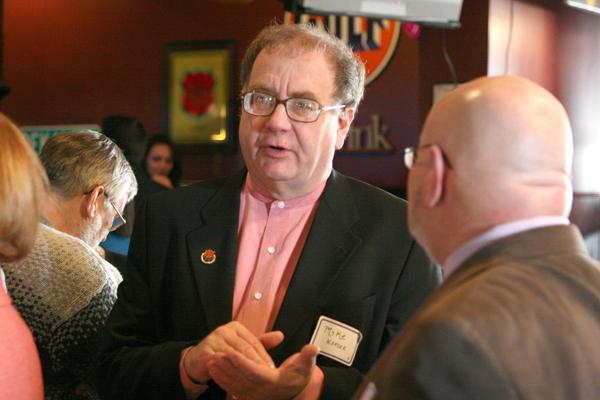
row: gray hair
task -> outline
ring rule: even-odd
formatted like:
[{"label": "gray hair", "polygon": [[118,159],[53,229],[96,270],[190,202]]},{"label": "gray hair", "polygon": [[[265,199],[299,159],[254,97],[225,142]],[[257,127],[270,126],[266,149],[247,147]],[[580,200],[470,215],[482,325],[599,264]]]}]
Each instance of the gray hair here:
[{"label": "gray hair", "polygon": [[124,197],[128,203],[137,193],[137,181],[130,165],[117,145],[103,134],[89,130],[60,133],[50,138],[43,146],[40,157],[49,179],[51,191],[60,195],[65,198],[71,198],[77,195],[89,193],[96,187],[102,185],[109,196]]},{"label": "gray hair", "polygon": [[261,51],[265,49],[276,52],[285,52],[285,53],[316,50],[323,51],[332,65],[335,77],[335,98],[342,103],[350,107],[357,108],[364,94],[365,68],[361,60],[354,54],[349,46],[340,39],[326,31],[311,24],[303,24],[283,25],[275,24],[264,28],[252,42],[248,48],[242,63],[241,74],[241,83],[243,90],[247,90],[251,72],[255,61]]}]

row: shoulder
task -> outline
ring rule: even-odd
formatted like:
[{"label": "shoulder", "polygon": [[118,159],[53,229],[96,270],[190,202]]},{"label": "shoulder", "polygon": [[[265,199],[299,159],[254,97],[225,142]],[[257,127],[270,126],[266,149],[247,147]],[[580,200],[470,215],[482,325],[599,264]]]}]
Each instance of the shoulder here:
[{"label": "shoulder", "polygon": [[334,170],[329,182],[328,189],[332,191],[339,192],[351,195],[353,200],[359,205],[370,205],[377,204],[378,207],[386,207],[398,209],[405,209],[406,205],[406,201],[380,188],[360,180],[342,174]]},{"label": "shoulder", "polygon": [[[525,332],[538,323],[543,324],[561,313],[557,311],[566,305],[572,305],[579,294],[570,290],[568,280],[543,266],[537,265],[536,261],[512,259],[508,257],[500,257],[482,262],[462,267],[452,274],[423,310],[420,316],[422,322],[442,322],[468,336],[486,332],[485,336],[499,343],[504,341],[504,331],[510,327]],[[555,292],[563,292],[559,299],[555,296]],[[479,339],[473,336],[472,340]]]},{"label": "shoulder", "polygon": [[97,291],[110,280],[117,280],[115,287],[121,279],[117,270],[107,262],[89,245],[78,238],[41,224],[33,251],[24,261],[33,266],[39,273],[53,278],[52,285],[76,286],[70,291],[79,289],[83,291]]},{"label": "shoulder", "polygon": [[152,205],[175,206],[184,210],[188,202],[197,206],[206,202],[213,198],[217,193],[225,191],[232,192],[239,192],[243,181],[243,176],[238,175],[231,176],[194,183],[190,185],[176,187],[174,189],[154,194],[148,202]]},{"label": "shoulder", "polygon": [[399,229],[407,232],[406,209],[406,201],[382,189],[356,179],[344,175],[334,171],[327,184],[322,201],[338,215],[355,215],[362,223],[378,225],[382,224],[391,229]]},{"label": "shoulder", "polygon": [[47,307],[61,321],[68,319],[87,305],[92,298],[103,292],[104,288],[109,287],[114,294],[120,278],[118,271],[112,266],[100,257],[98,253],[84,242],[77,238],[41,224],[34,246],[30,254],[11,269],[7,275],[9,285],[15,293],[16,301],[29,301],[30,298],[35,299],[34,307]]}]

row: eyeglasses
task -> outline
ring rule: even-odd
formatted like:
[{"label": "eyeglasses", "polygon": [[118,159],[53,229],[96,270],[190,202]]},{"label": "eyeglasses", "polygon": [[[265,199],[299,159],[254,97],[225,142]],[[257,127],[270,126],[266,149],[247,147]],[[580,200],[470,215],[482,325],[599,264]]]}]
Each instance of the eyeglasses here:
[{"label": "eyeglasses", "polygon": [[[430,147],[434,145],[434,143],[430,143],[416,147],[408,147],[404,149],[404,153],[403,158],[405,167],[409,170],[412,168],[417,160],[417,156],[418,150],[425,148]],[[452,169],[452,166],[448,160],[446,155],[440,147],[440,152],[441,150],[444,163],[448,169]]]},{"label": "eyeglasses", "polygon": [[316,121],[322,111],[338,109],[344,109],[347,105],[341,105],[323,106],[315,100],[302,98],[289,98],[282,101],[275,96],[257,91],[250,91],[245,93],[241,97],[244,111],[255,116],[271,116],[278,104],[284,104],[287,116],[294,121],[308,123]]},{"label": "eyeglasses", "polygon": [[111,226],[110,231],[113,231],[126,224],[126,220],[125,219],[110,199],[108,195],[109,194],[105,194],[106,198],[116,213],[117,214],[114,218]]}]

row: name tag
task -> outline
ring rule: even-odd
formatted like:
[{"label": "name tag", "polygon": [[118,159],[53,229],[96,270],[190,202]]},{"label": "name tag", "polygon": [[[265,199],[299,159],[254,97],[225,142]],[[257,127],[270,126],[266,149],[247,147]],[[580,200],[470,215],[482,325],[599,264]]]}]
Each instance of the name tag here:
[{"label": "name tag", "polygon": [[337,361],[347,366],[351,366],[354,360],[359,344],[362,339],[362,333],[356,329],[348,325],[325,316],[320,316],[310,342],[312,344],[318,345],[320,349],[320,354]]}]

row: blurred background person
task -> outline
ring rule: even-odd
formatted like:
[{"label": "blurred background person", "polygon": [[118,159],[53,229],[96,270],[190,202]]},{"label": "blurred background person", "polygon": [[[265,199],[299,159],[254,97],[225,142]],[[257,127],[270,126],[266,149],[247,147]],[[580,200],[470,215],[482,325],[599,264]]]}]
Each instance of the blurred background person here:
[{"label": "blurred background person", "polygon": [[41,357],[47,399],[94,399],[98,397],[93,386],[93,374],[98,335],[116,300],[117,285],[122,281],[119,271],[99,255],[97,248],[110,230],[125,222],[121,214],[123,209],[136,193],[137,185],[132,169],[119,148],[104,135],[91,131],[60,133],[45,143],[40,156],[47,173],[50,185],[49,199],[45,212],[45,223],[41,225],[32,251],[22,261],[2,265],[6,273],[7,286],[16,306],[32,331]]},{"label": "blurred background person", "polygon": [[167,135],[157,134],[148,139],[145,153],[138,178],[139,189],[135,199],[135,208],[138,220],[143,216],[141,209],[144,202],[153,194],[169,190],[179,186],[182,170],[171,139]]},{"label": "blurred background person", "polygon": [[182,173],[181,167],[178,159],[176,156],[173,144],[170,138],[166,135],[158,134],[148,139],[142,167],[143,176],[139,180],[139,190],[137,198],[144,198],[153,193],[171,189],[178,186]]},{"label": "blurred background person", "polygon": [[[22,134],[8,118],[0,113],[0,263],[4,264],[17,261],[25,257],[32,247],[38,227],[38,221],[42,218],[47,183],[44,171],[35,153]],[[41,368],[37,350],[31,333],[11,302],[6,290],[2,268],[0,268],[0,399],[23,400],[38,400],[44,397]]]},{"label": "blurred background person", "polygon": [[[102,133],[112,140],[122,151],[125,157],[133,169],[136,178],[139,183],[143,174],[141,167],[143,163],[146,144],[146,138],[147,132],[142,122],[135,118],[127,115],[109,115],[102,120],[101,125],[101,129]],[[126,206],[123,213],[124,218],[127,222],[113,232],[110,232],[106,239],[102,244],[102,248],[105,249],[105,256],[112,264],[125,266],[126,260],[126,256],[128,252],[130,238],[135,220],[135,207],[133,202],[129,202]]]},{"label": "blurred background person", "polygon": [[101,123],[101,127],[102,133],[112,140],[122,151],[125,157],[136,173],[137,166],[141,165],[144,157],[144,153],[146,145],[146,138],[147,132],[142,122],[130,116],[124,115],[111,115],[104,118]]}]

